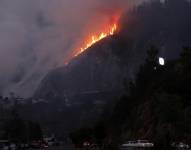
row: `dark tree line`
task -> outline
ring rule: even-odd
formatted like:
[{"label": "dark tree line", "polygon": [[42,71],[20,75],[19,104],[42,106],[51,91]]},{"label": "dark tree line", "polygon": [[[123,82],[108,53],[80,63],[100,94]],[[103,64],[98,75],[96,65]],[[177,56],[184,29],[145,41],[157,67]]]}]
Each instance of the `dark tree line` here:
[{"label": "dark tree line", "polygon": [[[157,48],[151,47],[147,54],[147,58],[145,64],[141,66],[139,71],[134,82],[130,82],[128,90],[129,89],[130,93],[125,95],[121,97],[116,106],[109,124],[111,131],[114,131],[111,138],[115,139],[116,136],[121,137],[121,141],[118,141],[119,143],[126,140],[145,139],[149,139],[155,142],[158,149],[168,149],[172,142],[181,141],[189,143],[191,138],[191,94],[191,48],[187,47],[183,47],[182,53],[181,53],[179,58],[175,60],[166,62],[166,66],[160,66],[158,63],[158,57]],[[115,145],[116,140],[113,141],[112,145]]]},{"label": "dark tree line", "polygon": [[[7,108],[2,106],[0,108],[1,109],[0,114],[1,123],[0,126],[0,138],[3,139],[19,143],[19,142],[23,142],[27,143],[32,141],[35,140],[41,140],[43,135],[42,130],[40,124],[34,121],[27,120],[21,117],[19,110],[20,109],[18,104],[16,103],[14,103],[14,105],[10,107]],[[1,100],[3,100],[6,98],[2,98]]]},{"label": "dark tree line", "polygon": [[182,53],[181,53],[179,58],[175,60],[166,61],[165,67],[158,64],[158,49],[152,45],[147,53],[145,64],[141,65],[134,81],[129,82],[126,86],[127,92],[118,100],[110,118],[108,118],[98,123],[94,128],[88,129],[81,129],[71,135],[74,143],[80,144],[88,138],[95,142],[101,147],[107,149],[115,149],[122,143],[128,140],[147,139],[155,142],[156,149],[169,149],[171,143],[181,141],[189,143],[191,139],[191,73],[191,48],[187,47],[183,47]]}]

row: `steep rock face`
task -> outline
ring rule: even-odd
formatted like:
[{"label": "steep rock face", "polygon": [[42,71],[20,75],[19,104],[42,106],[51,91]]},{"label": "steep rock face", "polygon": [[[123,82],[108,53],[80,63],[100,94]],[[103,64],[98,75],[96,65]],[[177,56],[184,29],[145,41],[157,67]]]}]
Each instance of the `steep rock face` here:
[{"label": "steep rock face", "polygon": [[114,37],[110,37],[105,39],[87,50],[86,52],[75,58],[66,66],[57,69],[53,71],[49,74],[47,76],[43,81],[40,88],[36,92],[35,96],[39,98],[49,98],[53,96],[60,96],[64,97],[65,96],[70,97],[75,95],[105,92],[120,91],[123,89],[123,82],[125,78],[130,78],[127,72],[127,68],[122,66],[119,57],[113,53],[113,45]]}]

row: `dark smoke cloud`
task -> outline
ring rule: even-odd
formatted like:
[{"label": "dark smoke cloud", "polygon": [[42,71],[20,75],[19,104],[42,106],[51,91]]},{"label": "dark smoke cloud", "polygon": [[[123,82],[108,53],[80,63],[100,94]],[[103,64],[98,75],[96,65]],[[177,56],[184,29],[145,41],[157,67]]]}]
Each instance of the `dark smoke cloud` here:
[{"label": "dark smoke cloud", "polygon": [[66,56],[71,52],[72,48],[84,31],[87,24],[93,20],[96,20],[99,14],[106,14],[99,16],[99,20],[105,17],[107,18],[114,9],[126,9],[134,5],[142,2],[142,0],[65,0],[1,0],[0,3],[0,89],[3,94],[7,94],[12,91],[21,96],[30,96],[41,80],[48,72],[54,68],[64,64]]}]

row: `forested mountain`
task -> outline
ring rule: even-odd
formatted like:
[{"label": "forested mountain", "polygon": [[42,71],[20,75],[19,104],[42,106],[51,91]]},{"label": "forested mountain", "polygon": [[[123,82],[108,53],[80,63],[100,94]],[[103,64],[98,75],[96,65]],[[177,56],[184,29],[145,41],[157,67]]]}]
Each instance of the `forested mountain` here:
[{"label": "forested mountain", "polygon": [[121,19],[119,32],[115,35],[101,41],[90,48],[85,52],[71,61],[68,66],[65,66],[54,70],[48,74],[36,92],[35,96],[38,97],[44,98],[48,95],[58,95],[63,96],[63,93],[70,95],[86,91],[104,91],[121,89],[124,79],[128,79],[133,78],[141,63],[144,63],[144,58],[145,58],[147,49],[152,45],[154,45],[159,48],[159,55],[164,57],[167,59],[177,58],[181,50],[182,46],[190,46],[191,36],[190,22],[191,8],[191,2],[184,0],[168,0],[162,3],[158,0],[151,2],[145,3],[124,15]]},{"label": "forested mountain", "polygon": [[[101,134],[95,135],[90,131],[92,137],[102,136],[98,142],[100,145],[104,143],[109,150],[126,140],[131,140],[140,138],[153,140],[164,148],[173,140],[182,139],[189,141],[190,137],[190,90],[190,78],[191,76],[190,67],[191,27],[191,2],[186,0],[167,0],[164,2],[157,0],[153,0],[135,8],[122,16],[119,31],[114,35],[104,39],[97,43],[75,58],[67,65],[51,71],[43,80],[33,96],[28,103],[21,107],[21,115],[25,118],[29,118],[39,122],[49,130],[63,135],[75,129],[87,126]],[[158,57],[164,57],[166,62],[165,66],[158,65]],[[95,128],[94,127],[97,121],[99,122]]]}]

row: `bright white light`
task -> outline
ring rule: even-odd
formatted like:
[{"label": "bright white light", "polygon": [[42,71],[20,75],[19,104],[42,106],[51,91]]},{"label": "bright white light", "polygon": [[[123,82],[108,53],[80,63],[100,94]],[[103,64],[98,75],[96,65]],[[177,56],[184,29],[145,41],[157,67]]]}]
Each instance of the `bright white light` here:
[{"label": "bright white light", "polygon": [[160,57],[159,58],[159,64],[163,66],[165,65],[165,61],[164,58]]}]

